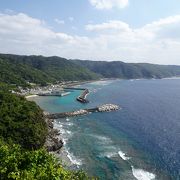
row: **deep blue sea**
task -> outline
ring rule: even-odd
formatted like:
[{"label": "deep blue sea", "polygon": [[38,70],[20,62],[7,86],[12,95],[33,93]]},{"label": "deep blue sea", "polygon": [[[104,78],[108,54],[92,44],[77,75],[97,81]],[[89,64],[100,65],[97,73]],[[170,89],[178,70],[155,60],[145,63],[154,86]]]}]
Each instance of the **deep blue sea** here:
[{"label": "deep blue sea", "polygon": [[91,103],[85,104],[78,103],[75,99],[82,91],[72,91],[70,95],[62,97],[40,97],[36,98],[36,102],[45,110],[51,112],[59,112],[70,111],[82,108],[93,107],[107,103],[113,103],[118,105],[122,108],[116,112],[94,113],[83,116],[57,120],[54,124],[56,128],[60,129],[65,143],[64,147],[68,153],[68,156],[76,168],[84,169],[90,176],[97,176],[103,180],[149,180],[153,179],[162,180],[171,179],[176,180],[180,180],[180,79],[164,79],[160,80],[124,80],[100,81],[82,85],[81,87],[85,87],[89,89],[90,93],[87,98]]}]

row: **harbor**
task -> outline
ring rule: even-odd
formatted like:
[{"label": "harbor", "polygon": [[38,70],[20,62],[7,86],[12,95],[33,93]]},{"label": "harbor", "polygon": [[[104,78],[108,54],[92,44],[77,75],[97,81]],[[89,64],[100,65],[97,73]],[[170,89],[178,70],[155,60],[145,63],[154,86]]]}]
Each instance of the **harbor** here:
[{"label": "harbor", "polygon": [[87,95],[89,94],[89,90],[86,88],[82,88],[68,87],[63,87],[65,88],[60,87],[56,88],[58,87],[54,88],[48,88],[44,89],[32,90],[30,94],[32,94],[26,96],[27,98],[37,96],[57,96],[61,97],[66,96],[70,94],[75,90],[83,91],[80,95],[76,97],[76,100],[81,103],[87,103],[90,101],[88,100],[87,99]]},{"label": "harbor", "polygon": [[70,92],[66,92],[57,90],[53,90],[48,92],[43,92],[36,95],[43,96],[65,96],[70,94]]}]

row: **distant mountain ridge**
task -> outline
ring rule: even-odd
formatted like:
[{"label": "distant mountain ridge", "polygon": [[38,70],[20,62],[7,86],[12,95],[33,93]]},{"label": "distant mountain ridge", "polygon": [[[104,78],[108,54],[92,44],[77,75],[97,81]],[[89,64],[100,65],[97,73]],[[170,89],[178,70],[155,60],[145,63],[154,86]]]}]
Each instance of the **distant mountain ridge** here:
[{"label": "distant mountain ridge", "polygon": [[147,78],[163,78],[167,77],[180,76],[180,66],[172,65],[160,65],[144,63],[126,63],[119,61],[113,61],[109,62],[103,61],[77,60],[72,60],[72,62],[87,68],[92,71],[96,73],[101,75],[106,78],[119,78],[128,79]]},{"label": "distant mountain ridge", "polygon": [[48,83],[54,83],[58,81],[83,80],[96,80],[102,78],[121,78],[126,79],[149,78],[162,78],[176,76],[180,76],[180,66],[170,65],[159,65],[143,63],[126,63],[119,61],[105,62],[107,61],[99,61],[77,60],[70,60],[63,58],[55,56],[50,57],[38,56],[28,56],[5,54],[0,54],[0,82],[11,84],[21,85],[26,86],[28,82],[42,85],[46,85]]},{"label": "distant mountain ridge", "polygon": [[41,85],[45,85],[48,83],[54,83],[58,81],[83,80],[92,80],[100,78],[101,76],[91,71],[86,68],[76,64],[64,58],[53,56],[54,57],[32,56],[11,55],[9,54],[0,54],[0,82],[6,82],[4,83],[23,85],[27,85],[27,82],[41,84]]}]

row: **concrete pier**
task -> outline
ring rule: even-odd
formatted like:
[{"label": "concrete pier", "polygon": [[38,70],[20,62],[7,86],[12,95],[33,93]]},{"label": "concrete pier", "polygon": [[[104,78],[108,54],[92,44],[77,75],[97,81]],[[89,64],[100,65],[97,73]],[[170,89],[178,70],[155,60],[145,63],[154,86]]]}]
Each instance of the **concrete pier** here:
[{"label": "concrete pier", "polygon": [[66,90],[83,90],[83,91],[80,96],[77,97],[76,100],[82,103],[88,103],[89,102],[86,98],[89,93],[89,90],[85,88],[80,88],[72,87],[63,88]]},{"label": "concrete pier", "polygon": [[76,100],[82,103],[88,103],[89,102],[86,98],[89,93],[89,90],[87,89],[85,89],[81,95],[76,98]]}]

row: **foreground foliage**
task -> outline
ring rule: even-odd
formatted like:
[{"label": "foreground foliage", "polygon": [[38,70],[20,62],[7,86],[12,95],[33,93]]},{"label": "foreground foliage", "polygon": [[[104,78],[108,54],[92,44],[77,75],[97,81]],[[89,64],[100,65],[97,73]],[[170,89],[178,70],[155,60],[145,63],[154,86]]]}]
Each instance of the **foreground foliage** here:
[{"label": "foreground foliage", "polygon": [[[1,89],[0,92],[0,137],[9,143],[13,143],[20,144],[23,148],[28,149],[37,149],[43,146],[47,133],[47,127],[45,122],[43,118],[43,114],[41,109],[33,102],[29,102],[23,97],[12,94]],[[2,86],[5,88],[6,90],[6,86]]]},{"label": "foreground foliage", "polygon": [[40,180],[85,180],[90,179],[84,172],[80,171],[72,171],[64,169],[60,163],[58,163],[56,159],[50,154],[45,151],[47,150],[41,149],[33,151],[26,151],[22,149],[19,145],[8,145],[0,141],[0,160],[1,158],[0,165],[0,179],[5,180],[13,179],[20,180],[35,180],[33,179]]},{"label": "foreground foliage", "polygon": [[11,86],[1,83],[0,84],[0,179],[3,180],[85,180],[90,179],[84,172],[80,171],[71,171],[64,168],[62,166],[52,154],[50,154],[44,149],[42,147],[44,144],[47,133],[47,126],[44,119],[42,111],[34,102],[29,102],[23,97],[19,96],[9,93]]}]

